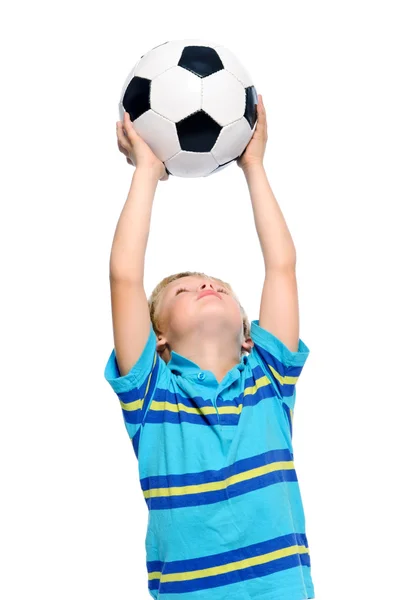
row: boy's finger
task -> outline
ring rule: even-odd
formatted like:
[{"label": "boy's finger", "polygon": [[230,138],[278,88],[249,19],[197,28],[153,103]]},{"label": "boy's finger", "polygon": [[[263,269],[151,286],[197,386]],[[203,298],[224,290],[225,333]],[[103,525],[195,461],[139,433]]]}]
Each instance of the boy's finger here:
[{"label": "boy's finger", "polygon": [[134,130],[134,128],[133,128],[129,113],[126,111],[124,115],[124,120],[127,125],[129,128]]},{"label": "boy's finger", "polygon": [[266,123],[266,114],[265,110],[261,96],[259,96],[259,98],[257,108],[257,113],[258,121],[260,121],[260,124],[263,125]]},{"label": "boy's finger", "polygon": [[132,139],[137,138],[137,133],[132,124],[129,113],[125,111],[124,118],[124,127],[125,125],[127,135],[131,136]]},{"label": "boy's finger", "polygon": [[122,137],[118,139],[118,147],[121,152],[128,153],[131,149],[131,145],[127,142],[125,137]]},{"label": "boy's finger", "polygon": [[127,133],[123,126],[122,122],[118,122],[117,125],[117,137],[119,142],[125,142],[126,144],[126,135]]}]

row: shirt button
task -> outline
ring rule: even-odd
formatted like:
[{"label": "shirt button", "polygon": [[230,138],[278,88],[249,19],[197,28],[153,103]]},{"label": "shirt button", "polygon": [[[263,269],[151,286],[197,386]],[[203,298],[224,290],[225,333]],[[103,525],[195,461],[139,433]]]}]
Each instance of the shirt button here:
[{"label": "shirt button", "polygon": [[199,372],[197,376],[197,377],[199,380],[203,380],[205,378],[205,374],[203,372]]}]

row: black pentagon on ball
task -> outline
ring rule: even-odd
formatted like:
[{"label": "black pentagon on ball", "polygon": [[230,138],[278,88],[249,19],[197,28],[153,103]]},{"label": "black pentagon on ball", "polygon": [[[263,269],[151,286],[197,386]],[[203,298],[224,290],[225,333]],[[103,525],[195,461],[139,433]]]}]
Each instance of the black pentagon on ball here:
[{"label": "black pentagon on ball", "polygon": [[150,91],[151,81],[145,78],[134,76],[130,82],[124,94],[122,102],[125,111],[129,113],[132,122],[150,109]]},{"label": "black pentagon on ball", "polygon": [[257,117],[257,113],[256,106],[258,102],[257,92],[254,86],[250,86],[245,89],[246,96],[246,100],[245,111],[244,116],[247,120],[251,129],[252,130],[256,122]]},{"label": "black pentagon on ball", "polygon": [[204,111],[200,110],[186,118],[176,123],[176,127],[181,149],[186,151],[197,152],[209,152],[213,147],[221,131],[222,127],[217,123]]},{"label": "black pentagon on ball", "polygon": [[178,63],[179,66],[191,72],[200,77],[205,77],[217,72],[224,68],[223,64],[217,52],[213,48],[200,46],[188,46],[183,49],[181,57]]}]

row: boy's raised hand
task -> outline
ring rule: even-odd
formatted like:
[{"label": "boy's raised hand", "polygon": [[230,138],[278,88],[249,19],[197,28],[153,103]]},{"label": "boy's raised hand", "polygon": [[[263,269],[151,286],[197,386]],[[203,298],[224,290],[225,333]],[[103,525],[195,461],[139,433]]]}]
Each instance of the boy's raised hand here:
[{"label": "boy's raised hand", "polygon": [[261,95],[258,96],[257,115],[258,120],[254,134],[247,146],[244,153],[237,160],[237,165],[244,170],[248,165],[257,164],[263,164],[265,149],[268,137],[267,130],[266,111],[263,103],[263,99]]},{"label": "boy's raised hand", "polygon": [[168,180],[169,176],[167,173],[164,165],[152,151],[148,144],[143,140],[135,130],[131,122],[129,113],[125,111],[123,122],[118,121],[116,125],[118,145],[119,150],[125,155],[128,163],[136,167],[145,167],[153,170],[159,175],[158,179],[162,181]]}]

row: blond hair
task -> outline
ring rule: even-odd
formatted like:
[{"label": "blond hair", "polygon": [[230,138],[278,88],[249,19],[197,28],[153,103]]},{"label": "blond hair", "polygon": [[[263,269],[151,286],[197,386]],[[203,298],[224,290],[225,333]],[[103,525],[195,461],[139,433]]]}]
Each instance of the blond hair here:
[{"label": "blond hair", "polygon": [[[184,271],[173,275],[167,276],[159,282],[152,292],[148,300],[148,304],[152,326],[157,337],[160,333],[159,309],[161,296],[163,291],[169,283],[183,277],[192,276],[204,277],[213,279],[219,282],[229,290],[237,301],[239,305],[243,322],[243,330],[244,340],[250,337],[250,326],[248,318],[244,309],[239,301],[230,284],[218,278],[208,276],[205,273],[199,272]],[[247,350],[241,349],[241,355],[247,354]]]}]

